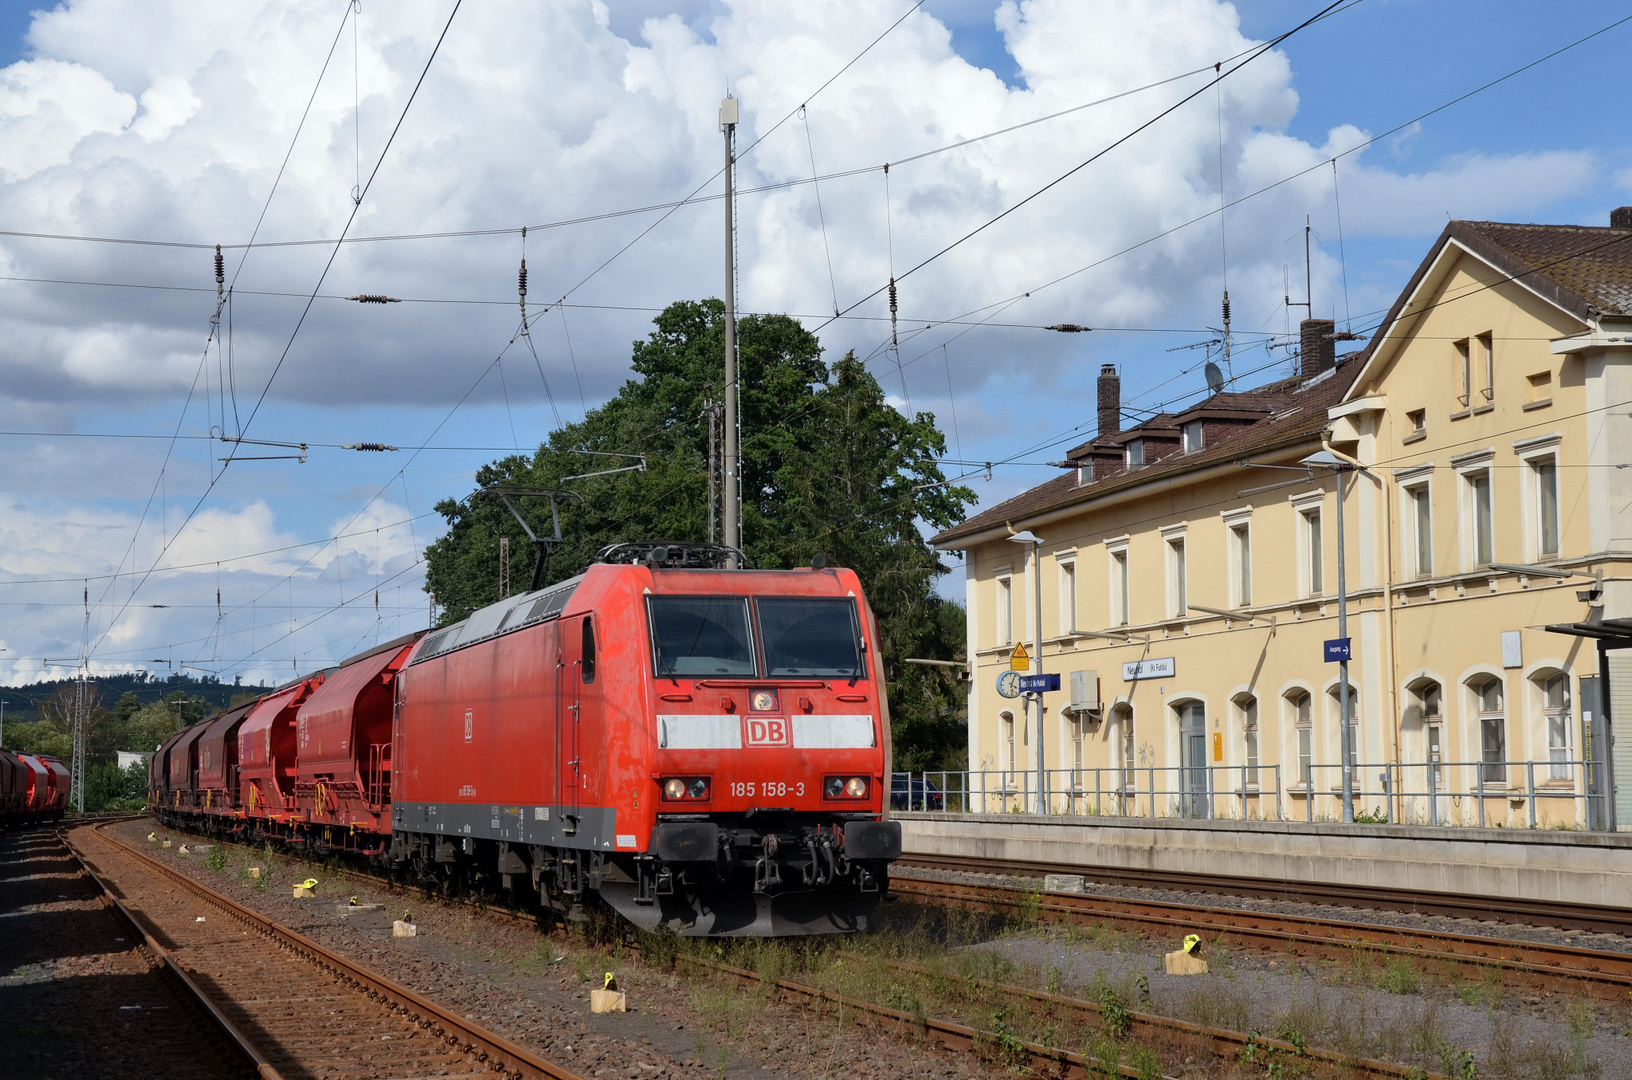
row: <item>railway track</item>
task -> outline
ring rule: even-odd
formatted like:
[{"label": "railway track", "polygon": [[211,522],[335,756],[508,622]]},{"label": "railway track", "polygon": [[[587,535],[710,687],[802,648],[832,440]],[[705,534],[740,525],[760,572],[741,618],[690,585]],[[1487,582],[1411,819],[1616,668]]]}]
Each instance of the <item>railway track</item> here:
[{"label": "railway track", "polygon": [[61,831],[65,843],[111,904],[137,932],[158,961],[170,970],[265,1080],[340,1075],[358,1078],[439,1075],[579,1080],[578,1076],[440,1007],[417,994],[232,901],[89,825]]},{"label": "railway track", "polygon": [[1393,911],[1627,936],[1632,936],[1632,909],[1490,896],[1407,891],[1385,888],[1289,880],[1195,874],[1168,871],[907,853],[894,866],[1042,878],[1051,874],[1077,875],[1095,883],[1138,888],[1152,888]]},{"label": "railway track", "polygon": [[1194,932],[1218,942],[1304,956],[1348,959],[1358,950],[1449,967],[1468,965],[1497,969],[1504,982],[1583,992],[1602,999],[1624,1002],[1632,988],[1632,954],[1610,952],[1323,918],[1259,912],[1249,910],[1056,892],[1043,893],[1011,886],[967,883],[912,876],[899,872],[891,875],[891,888],[901,895],[933,903],[952,903],[1013,911],[1034,910],[1039,917],[1059,921],[1109,924],[1174,941]]},{"label": "railway track", "polygon": [[[1127,1009],[1107,1022],[1099,1003],[1003,984],[986,982],[888,959],[884,966],[906,977],[959,983],[971,995],[994,995],[1008,1000],[1029,1015],[1046,1014],[1079,1029],[1084,1023],[1105,1033],[1112,1041],[1131,1038],[1179,1057],[1203,1054],[1223,1063],[1247,1060],[1267,1069],[1278,1059],[1285,1064],[1296,1062],[1301,1075],[1390,1080],[1448,1080],[1434,1073],[1382,1061],[1339,1054],[1250,1033],[1211,1027]],[[1023,1059],[1026,1067],[1060,1077],[1145,1076],[1133,1065],[1108,1063],[1065,1048],[1020,1038],[1010,1032],[973,1026],[950,1019],[931,1017],[835,992],[788,978],[769,979],[760,973],[711,958],[680,953],[674,962],[750,984],[772,984],[778,997],[803,1007],[829,1008],[895,1035],[925,1040],[951,1050],[980,1053],[1013,1067]],[[443,901],[476,907],[489,916],[532,922],[535,915],[463,899]],[[343,868],[339,876],[380,887],[403,888],[383,877]]]}]

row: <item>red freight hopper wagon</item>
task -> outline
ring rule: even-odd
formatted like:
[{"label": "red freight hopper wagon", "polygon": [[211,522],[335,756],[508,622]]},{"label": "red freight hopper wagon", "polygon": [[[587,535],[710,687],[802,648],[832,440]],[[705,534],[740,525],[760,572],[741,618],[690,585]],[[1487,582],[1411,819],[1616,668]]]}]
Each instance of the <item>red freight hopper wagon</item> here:
[{"label": "red freight hopper wagon", "polygon": [[[397,676],[421,634],[415,633],[380,646],[327,673],[324,683],[300,706],[297,717],[297,801],[306,822],[323,827],[322,839],[325,846],[334,838],[333,829],[343,826],[348,837],[361,833],[389,835],[394,762],[393,729]],[[383,840],[369,849],[374,854],[384,849]]]},{"label": "red freight hopper wagon", "polygon": [[239,773],[237,742],[240,728],[255,703],[250,702],[228,711],[209,721],[197,741],[199,805],[206,809],[230,808],[237,804]]},{"label": "red freight hopper wagon", "polygon": [[493,874],[508,888],[530,878],[545,905],[569,917],[594,892],[636,925],[693,934],[823,933],[860,929],[887,885],[888,862],[900,856],[900,826],[883,818],[889,765],[889,729],[874,621],[852,570],[737,571],[712,568],[720,549],[620,544],[578,578],[495,604],[422,639],[398,677],[391,859],[456,881]]},{"label": "red freight hopper wagon", "polygon": [[283,822],[295,807],[296,753],[296,715],[300,706],[324,681],[320,674],[284,687],[260,699],[245,718],[238,731],[239,804],[252,821]]},{"label": "red freight hopper wagon", "polygon": [[31,820],[37,819],[46,808],[49,792],[49,769],[36,755],[19,754],[18,759],[26,771],[22,785],[22,812]]},{"label": "red freight hopper wagon", "polygon": [[45,813],[54,820],[61,820],[67,809],[71,785],[71,775],[66,765],[58,758],[41,756],[37,759],[47,768],[47,791]]},{"label": "red freight hopper wagon", "polygon": [[199,768],[198,742],[209,725],[202,723],[184,729],[170,746],[168,753],[168,793],[171,806],[179,808],[190,808],[200,804],[201,800],[196,793]]}]

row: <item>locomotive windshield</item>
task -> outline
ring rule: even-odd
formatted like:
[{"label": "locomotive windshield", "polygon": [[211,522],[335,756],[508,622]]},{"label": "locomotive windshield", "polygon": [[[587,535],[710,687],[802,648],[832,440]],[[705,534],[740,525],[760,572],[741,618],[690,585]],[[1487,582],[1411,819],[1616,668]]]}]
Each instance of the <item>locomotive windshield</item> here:
[{"label": "locomotive windshield", "polygon": [[853,600],[837,598],[762,598],[756,600],[763,641],[767,676],[772,677],[787,676],[866,677],[859,650],[859,636]]},{"label": "locomotive windshield", "polygon": [[746,598],[694,596],[650,596],[649,604],[656,671],[661,676],[754,676],[755,668]]}]

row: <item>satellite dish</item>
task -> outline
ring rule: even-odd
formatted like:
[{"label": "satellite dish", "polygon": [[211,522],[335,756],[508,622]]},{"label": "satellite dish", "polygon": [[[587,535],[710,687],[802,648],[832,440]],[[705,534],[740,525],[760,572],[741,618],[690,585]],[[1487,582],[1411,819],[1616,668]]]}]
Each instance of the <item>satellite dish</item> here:
[{"label": "satellite dish", "polygon": [[1210,391],[1215,394],[1221,392],[1225,385],[1223,373],[1216,363],[1208,361],[1204,369],[1206,381]]}]

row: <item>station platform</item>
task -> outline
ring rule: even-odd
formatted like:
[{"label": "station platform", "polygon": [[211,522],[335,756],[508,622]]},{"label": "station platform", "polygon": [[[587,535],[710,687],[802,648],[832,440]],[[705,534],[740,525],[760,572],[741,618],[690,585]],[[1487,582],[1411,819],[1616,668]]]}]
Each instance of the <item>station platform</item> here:
[{"label": "station platform", "polygon": [[1444,828],[1380,825],[918,812],[891,812],[902,825],[904,858],[917,854],[1217,876],[1455,894],[1632,909],[1632,834],[1535,830]]}]

